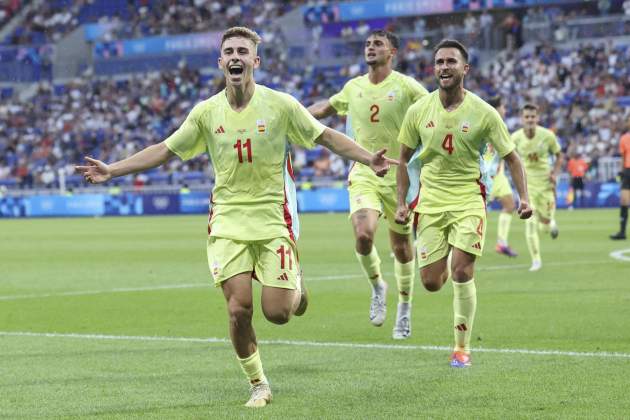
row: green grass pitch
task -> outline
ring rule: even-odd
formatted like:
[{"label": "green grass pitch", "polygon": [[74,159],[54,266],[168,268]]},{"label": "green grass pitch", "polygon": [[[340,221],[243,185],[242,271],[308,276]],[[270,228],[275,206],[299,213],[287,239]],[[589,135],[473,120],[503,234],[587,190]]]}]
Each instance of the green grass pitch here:
[{"label": "green grass pitch", "polygon": [[[436,294],[425,291],[416,278],[412,338],[403,342],[390,339],[397,296],[385,225],[381,223],[377,241],[390,289],[387,322],[379,329],[368,322],[369,288],[354,258],[352,233],[346,214],[303,215],[300,254],[312,300],[306,315],[279,327],[264,321],[257,304],[254,321],[266,373],[274,391],[274,403],[260,411],[243,408],[249,390],[227,338],[227,318],[222,294],[210,284],[205,260],[205,216],[128,218],[0,220],[0,418],[221,418],[629,418],[630,410],[630,242],[611,242],[606,236],[617,228],[617,210],[559,211],[560,238],[541,237],[543,268],[539,273],[528,273],[529,259],[524,240],[524,223],[514,218],[510,241],[521,255],[513,260],[494,253],[497,212],[490,212],[485,254],[477,263],[478,310],[474,328],[473,368],[458,371],[447,366],[452,339],[452,290],[449,284]],[[626,261],[611,258],[611,252],[626,249]]]}]

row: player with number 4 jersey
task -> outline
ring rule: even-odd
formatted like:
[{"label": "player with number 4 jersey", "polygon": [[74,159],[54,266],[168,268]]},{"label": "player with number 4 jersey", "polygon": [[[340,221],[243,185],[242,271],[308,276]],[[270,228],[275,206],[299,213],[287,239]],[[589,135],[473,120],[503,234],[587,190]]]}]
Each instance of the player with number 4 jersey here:
[{"label": "player with number 4 jersey", "polygon": [[[320,118],[335,114],[348,116],[348,135],[362,146],[371,151],[387,148],[389,157],[398,157],[399,146],[396,140],[405,112],[416,101],[429,92],[413,78],[393,70],[393,62],[400,43],[396,35],[388,31],[378,30],[372,32],[366,40],[364,51],[369,73],[354,78],[347,82],[341,91],[331,97],[308,107],[315,117]],[[349,175],[350,216],[356,240],[355,253],[360,265],[372,288],[369,318],[373,325],[380,326],[384,323],[386,314],[387,283],[383,279],[378,253],[373,243],[380,215],[384,215],[388,222],[391,247],[394,257],[394,271],[398,289],[398,301],[397,314],[392,335],[394,339],[405,339],[411,336],[411,305],[413,296],[414,258],[410,237],[411,223],[403,225],[395,223],[395,214],[397,205],[395,172],[381,178],[375,177],[369,168],[361,164],[354,164]]]},{"label": "player with number 4 jersey", "polygon": [[[398,206],[396,221],[405,224],[410,218],[410,207],[417,216],[417,252],[422,282],[428,291],[439,291],[449,277],[453,282],[453,299],[455,344],[450,363],[454,367],[466,367],[471,365],[470,341],[476,307],[476,288],[473,276],[475,259],[482,254],[486,224],[486,208],[482,154],[488,141],[509,166],[520,197],[519,212],[521,218],[529,218],[533,211],[529,208],[525,174],[506,127],[497,111],[463,86],[463,80],[469,69],[467,49],[456,40],[444,40],[434,48],[434,70],[439,88],[410,107],[403,122],[398,139],[401,144],[400,165],[398,171]],[[410,180],[410,176],[418,176],[412,171],[407,172],[411,162],[412,166],[421,163],[420,179]],[[421,186],[419,191],[410,191],[410,184]],[[452,252],[451,267],[447,266],[448,254]]]}]

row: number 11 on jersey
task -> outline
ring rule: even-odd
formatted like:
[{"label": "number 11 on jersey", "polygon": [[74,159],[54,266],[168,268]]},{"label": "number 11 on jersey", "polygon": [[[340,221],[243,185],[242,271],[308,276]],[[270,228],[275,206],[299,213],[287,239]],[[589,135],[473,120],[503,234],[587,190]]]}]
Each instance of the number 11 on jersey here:
[{"label": "number 11 on jersey", "polygon": [[251,163],[253,159],[252,154],[251,139],[247,138],[244,144],[241,139],[237,139],[237,140],[233,147],[237,150],[238,157],[239,161],[239,163],[243,163],[244,162],[243,157],[243,153],[242,149],[244,148],[247,149],[247,162]]}]

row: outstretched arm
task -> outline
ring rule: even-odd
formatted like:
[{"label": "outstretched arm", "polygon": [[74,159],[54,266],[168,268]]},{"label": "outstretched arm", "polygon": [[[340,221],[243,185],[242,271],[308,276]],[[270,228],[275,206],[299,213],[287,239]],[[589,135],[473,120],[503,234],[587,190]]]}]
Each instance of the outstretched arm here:
[{"label": "outstretched arm", "polygon": [[148,147],[133,155],[127,158],[109,165],[99,160],[88,157],[85,158],[88,164],[75,166],[75,169],[83,175],[87,182],[92,183],[102,183],[107,181],[112,178],[126,175],[132,173],[141,172],[161,165],[165,163],[175,155],[170,151],[163,141],[162,142]]},{"label": "outstretched arm", "polygon": [[532,210],[529,204],[529,200],[526,179],[526,174],[520,158],[516,152],[512,151],[503,158],[507,164],[518,193],[519,195],[519,205],[517,211],[521,219],[528,219],[532,214]]},{"label": "outstretched arm", "polygon": [[398,162],[385,156],[386,149],[383,149],[373,154],[356,143],[351,139],[338,131],[327,127],[315,141],[316,143],[326,147],[335,153],[343,157],[363,164],[370,167],[378,176],[384,176],[388,171],[391,164],[398,164]]},{"label": "outstretched arm", "polygon": [[333,107],[328,99],[327,99],[316,102],[307,108],[307,109],[315,118],[320,119],[337,114],[337,110]]},{"label": "outstretched arm", "polygon": [[406,224],[408,221],[410,212],[406,200],[410,182],[407,170],[407,165],[412,156],[413,156],[414,150],[401,143],[400,148],[400,153],[399,164],[397,170],[397,190],[398,204],[395,218],[395,222],[399,224]]}]

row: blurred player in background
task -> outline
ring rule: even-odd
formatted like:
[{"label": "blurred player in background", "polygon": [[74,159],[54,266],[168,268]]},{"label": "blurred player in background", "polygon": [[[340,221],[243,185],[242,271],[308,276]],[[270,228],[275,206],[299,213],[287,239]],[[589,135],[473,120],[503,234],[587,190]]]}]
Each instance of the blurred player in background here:
[{"label": "blurred player in background", "polygon": [[[485,188],[482,182],[482,154],[489,141],[500,157],[508,163],[520,200],[518,211],[521,218],[525,219],[531,216],[524,170],[506,126],[498,112],[473,93],[464,89],[464,77],[469,72],[468,50],[456,40],[443,40],[434,48],[434,72],[439,88],[410,107],[403,122],[398,139],[401,144],[400,165],[397,172],[398,182],[398,205],[396,220],[404,225],[409,219],[411,197],[420,195],[419,205],[414,209],[417,219],[417,252],[422,282],[428,291],[438,291],[450,277],[453,281],[453,299],[455,344],[450,363],[455,368],[471,366],[470,341],[476,307],[476,288],[474,278],[475,257],[481,256],[485,237],[486,217]],[[410,191],[410,184],[417,185],[417,179],[410,179],[409,165],[421,162],[420,191]],[[453,256],[449,267],[447,262],[450,251]]]},{"label": "blurred player in background", "polygon": [[616,240],[626,240],[626,230],[628,215],[628,208],[630,205],[630,116],[627,121],[627,125],[628,131],[620,138],[619,147],[621,158],[621,163],[620,178],[621,183],[620,206],[620,225],[619,232],[610,236],[611,239]]},{"label": "blurred player in background", "polygon": [[[523,156],[529,190],[535,215],[535,217],[526,221],[526,240],[532,260],[530,271],[538,271],[542,266],[538,229],[546,233],[550,233],[551,239],[556,239],[559,233],[557,224],[554,218],[556,207],[556,180],[562,166],[563,160],[561,149],[555,134],[550,130],[538,125],[539,120],[538,107],[529,103],[524,105],[521,111],[521,120],[523,127],[512,134],[512,138],[517,148],[519,155]],[[551,160],[555,161],[552,168],[551,164]]]},{"label": "blurred player in background", "polygon": [[315,119],[292,96],[255,84],[253,73],[260,63],[256,48],[261,40],[256,33],[244,27],[234,27],[223,33],[219,63],[226,80],[226,89],[195,106],[179,129],[163,142],[153,145],[126,159],[109,165],[87,157],[89,165],[76,167],[90,183],[101,183],[113,178],[159,166],[174,156],[187,160],[206,152],[210,155],[216,176],[208,227],[208,263],[216,286],[222,288],[227,303],[230,336],[240,364],[251,385],[251,396],[246,406],[261,407],[271,402],[272,394],[263,370],[252,322],[253,307],[252,277],[262,284],[261,307],[266,318],[277,325],[287,323],[293,314],[303,315],[308,301],[298,260],[296,244],[299,235],[297,211],[288,142],[309,148],[320,144],[345,157],[362,163],[381,176],[386,173],[390,163],[396,163],[384,157],[385,150],[372,154],[341,133],[324,126]]},{"label": "blurred player in background", "polygon": [[[323,118],[334,114],[348,115],[350,129],[348,133],[360,145],[371,151],[387,148],[389,157],[398,157],[399,146],[396,140],[403,118],[409,106],[429,92],[414,79],[393,70],[394,62],[399,46],[398,37],[391,32],[380,30],[371,33],[365,41],[364,55],[368,68],[368,73],[348,81],[340,92],[309,107],[309,111],[317,118]],[[413,249],[411,243],[411,224],[395,224],[395,214],[397,205],[395,172],[380,179],[365,165],[357,164],[352,167],[349,176],[350,214],[356,240],[355,254],[372,288],[372,293],[369,317],[372,325],[381,326],[386,319],[386,305],[387,285],[382,276],[380,259],[374,241],[379,217],[385,214],[389,228],[390,245],[394,255],[394,271],[399,294],[396,320],[393,331],[393,339],[405,339],[411,335],[411,308],[415,268]]]},{"label": "blurred player in background", "polygon": [[[496,252],[511,257],[516,257],[517,253],[509,246],[508,238],[513,214],[516,209],[512,189],[506,175],[503,160],[499,159],[496,152],[490,143],[488,145],[484,158],[487,161],[498,161],[498,167],[491,183],[491,187],[489,193],[490,198],[489,201],[498,200],[502,208],[498,218],[497,237],[497,242],[495,248]],[[496,96],[489,99],[487,102],[497,110],[502,119],[505,119],[506,110],[501,97]]]}]

